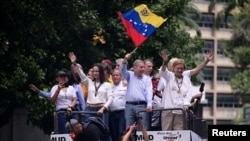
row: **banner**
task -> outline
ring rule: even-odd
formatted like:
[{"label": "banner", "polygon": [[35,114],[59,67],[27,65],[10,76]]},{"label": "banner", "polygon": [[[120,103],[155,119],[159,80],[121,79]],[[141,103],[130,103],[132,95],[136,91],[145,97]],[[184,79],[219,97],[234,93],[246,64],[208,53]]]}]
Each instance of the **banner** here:
[{"label": "banner", "polygon": [[70,138],[70,134],[51,134],[50,137],[50,141],[73,141],[71,137]]},{"label": "banner", "polygon": [[[173,131],[147,131],[148,135],[149,141],[202,141],[201,137],[200,137],[195,133],[190,130],[175,130]],[[136,140],[139,141],[144,141],[143,135],[141,131],[137,131],[136,134]]]}]

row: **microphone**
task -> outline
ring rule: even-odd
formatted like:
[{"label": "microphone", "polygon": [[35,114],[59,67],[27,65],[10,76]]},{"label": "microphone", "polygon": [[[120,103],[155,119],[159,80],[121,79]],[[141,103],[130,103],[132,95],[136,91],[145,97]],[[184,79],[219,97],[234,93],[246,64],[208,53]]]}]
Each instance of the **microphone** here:
[{"label": "microphone", "polygon": [[204,87],[205,85],[203,81],[200,86],[199,91],[202,92],[204,91]]}]

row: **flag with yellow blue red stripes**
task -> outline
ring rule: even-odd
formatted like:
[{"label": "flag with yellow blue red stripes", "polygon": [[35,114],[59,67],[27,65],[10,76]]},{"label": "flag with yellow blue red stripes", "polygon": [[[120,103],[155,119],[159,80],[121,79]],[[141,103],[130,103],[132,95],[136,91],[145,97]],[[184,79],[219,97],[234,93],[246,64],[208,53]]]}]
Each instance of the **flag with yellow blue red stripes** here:
[{"label": "flag with yellow blue red stripes", "polygon": [[151,12],[147,5],[143,4],[142,4],[132,9],[125,13],[118,12],[118,16],[120,17],[123,24],[129,37],[131,38],[134,43],[136,47],[139,47],[150,35],[168,19],[166,17],[165,19]]}]

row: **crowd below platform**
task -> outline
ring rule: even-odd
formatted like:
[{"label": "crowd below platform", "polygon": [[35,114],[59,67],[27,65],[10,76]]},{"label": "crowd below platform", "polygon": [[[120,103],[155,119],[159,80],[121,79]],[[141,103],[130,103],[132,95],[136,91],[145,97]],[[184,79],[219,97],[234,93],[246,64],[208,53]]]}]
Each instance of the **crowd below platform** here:
[{"label": "crowd below platform", "polygon": [[[55,74],[56,83],[49,92],[43,91],[33,84],[29,85],[29,89],[50,100],[55,106],[55,113],[56,111],[58,129],[55,133],[62,134],[66,134],[70,133],[73,140],[78,141],[88,140],[89,141],[136,141],[135,129],[143,132],[144,141],[148,141],[147,131],[157,131],[180,130],[186,129],[185,118],[185,112],[192,109],[194,105],[199,105],[199,101],[202,96],[202,91],[193,91],[192,86],[191,77],[200,72],[213,58],[213,50],[207,53],[204,60],[193,69],[186,70],[186,65],[184,60],[180,58],[170,58],[168,53],[163,50],[160,54],[162,59],[162,63],[157,72],[153,72],[154,64],[151,59],[137,59],[133,62],[133,66],[129,69],[128,62],[134,53],[128,53],[122,58],[118,58],[115,62],[115,67],[113,67],[113,62],[108,59],[104,59],[101,63],[97,63],[92,66],[86,74],[83,70],[83,67],[77,61],[77,56],[71,51],[68,56],[71,63],[69,72],[61,70]],[[82,123],[90,117],[101,117],[103,122],[110,131],[110,136],[105,138],[99,127],[95,125],[91,125],[85,128]],[[71,111],[85,111],[85,114],[78,114]],[[159,109],[176,109],[182,110],[156,110]]]}]

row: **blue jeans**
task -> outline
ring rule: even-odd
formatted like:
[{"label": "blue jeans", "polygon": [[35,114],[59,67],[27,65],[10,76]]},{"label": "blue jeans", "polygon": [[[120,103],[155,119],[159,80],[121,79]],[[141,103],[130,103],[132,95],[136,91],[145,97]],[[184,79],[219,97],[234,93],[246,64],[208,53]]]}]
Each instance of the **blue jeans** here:
[{"label": "blue jeans", "polygon": [[[104,119],[104,123],[109,129],[109,112],[105,109],[104,113],[102,114],[104,115],[97,115],[97,111],[102,107],[91,107],[87,106],[85,109],[86,112],[95,112],[95,114],[87,114],[89,113],[84,114],[84,120],[88,119],[88,117],[94,117],[92,116],[100,117]],[[108,140],[108,141],[112,141],[111,136],[110,136]]]},{"label": "blue jeans", "polygon": [[65,126],[66,122],[71,119],[74,118],[72,119],[77,119],[78,121],[78,116],[76,114],[72,114],[67,117],[66,114],[66,110],[65,113],[58,113],[57,115],[57,119],[58,123],[57,121],[58,129],[58,134],[66,134],[70,132],[65,128]]},{"label": "blue jeans", "polygon": [[88,113],[84,114],[84,118],[85,120],[89,118],[87,117],[94,117],[92,116],[100,117],[104,119],[104,122],[107,127],[109,127],[109,113],[106,109],[103,114],[104,115],[97,115],[97,111],[102,107],[86,107],[85,110],[87,112],[96,112],[94,114]]},{"label": "blue jeans", "polygon": [[[125,109],[125,115],[126,123],[126,127],[131,125],[135,123],[135,121],[136,123],[139,117],[141,119],[145,129],[148,130],[149,130],[150,125],[149,124],[149,114],[147,112],[140,112],[138,116],[138,112],[143,110],[145,111],[147,106],[146,104],[141,104],[137,105],[131,104],[126,104]],[[133,136],[133,140],[135,140],[136,135],[134,132]]]},{"label": "blue jeans", "polygon": [[131,104],[126,104],[125,111],[126,126],[129,126],[135,123],[136,121],[137,123],[137,119],[140,118],[142,119],[142,123],[143,123],[146,130],[148,130],[150,126],[148,120],[149,122],[149,116],[147,112],[141,112],[139,114],[139,118],[138,116],[138,112],[143,110],[145,111],[147,106],[146,104],[135,105]]},{"label": "blue jeans", "polygon": [[125,131],[126,127],[125,115],[124,110],[120,110],[120,111],[111,112],[110,115],[110,128],[112,139],[112,141],[120,141],[120,135]]}]

